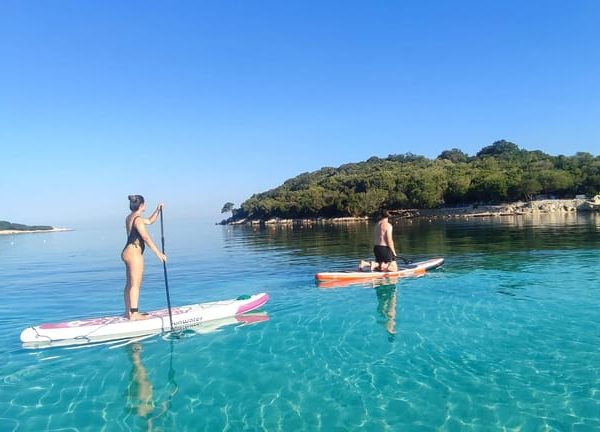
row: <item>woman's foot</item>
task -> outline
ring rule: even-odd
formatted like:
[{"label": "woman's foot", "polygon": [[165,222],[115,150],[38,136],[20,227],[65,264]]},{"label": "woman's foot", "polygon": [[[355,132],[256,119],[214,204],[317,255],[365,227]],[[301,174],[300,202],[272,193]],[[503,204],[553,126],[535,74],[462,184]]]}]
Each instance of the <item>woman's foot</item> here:
[{"label": "woman's foot", "polygon": [[133,321],[140,320],[144,320],[148,318],[148,314],[144,313],[136,312],[132,312],[127,317],[128,319]]}]

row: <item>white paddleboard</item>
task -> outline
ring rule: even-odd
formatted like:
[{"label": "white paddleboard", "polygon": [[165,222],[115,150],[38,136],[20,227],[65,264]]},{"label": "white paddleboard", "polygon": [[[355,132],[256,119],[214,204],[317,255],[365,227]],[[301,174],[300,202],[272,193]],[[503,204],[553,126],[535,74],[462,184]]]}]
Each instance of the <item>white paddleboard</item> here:
[{"label": "white paddleboard", "polygon": [[[19,336],[25,347],[40,347],[65,342],[69,344],[81,344],[131,338],[145,335],[156,334],[171,330],[168,309],[162,309],[148,313],[147,319],[132,321],[122,316],[102,317],[55,323],[46,323],[24,329]],[[268,301],[269,297],[265,292],[242,298],[176,307],[171,309],[174,331],[195,326],[204,322],[237,316],[261,307]]]}]

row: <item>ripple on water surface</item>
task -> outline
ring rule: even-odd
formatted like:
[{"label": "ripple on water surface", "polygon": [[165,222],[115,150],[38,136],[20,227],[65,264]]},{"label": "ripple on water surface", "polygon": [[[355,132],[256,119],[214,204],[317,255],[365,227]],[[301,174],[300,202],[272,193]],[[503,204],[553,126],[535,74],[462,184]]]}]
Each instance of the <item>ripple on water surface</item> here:
[{"label": "ripple on water surface", "polygon": [[[58,320],[74,315],[87,316],[121,311],[122,263],[104,250],[103,245],[121,244],[97,233],[69,233],[69,237],[47,242],[44,250],[37,240],[21,240],[2,252],[6,264],[0,271],[5,289],[15,293],[1,306],[2,374],[0,397],[0,430],[283,430],[437,430],[444,431],[535,430],[600,430],[600,324],[598,226],[593,219],[546,226],[487,223],[398,225],[396,231],[402,253],[412,257],[445,255],[446,267],[417,279],[403,279],[394,284],[365,284],[332,289],[319,288],[312,279],[317,271],[349,268],[370,254],[370,226],[258,228],[228,227],[207,233],[190,230],[170,236],[169,272],[172,300],[176,305],[266,291],[271,296],[264,319],[252,325],[226,323],[197,329],[178,339],[152,338],[128,345],[116,344],[73,349],[25,350],[18,345],[18,331],[32,321]],[[164,306],[163,269],[148,256],[142,299],[145,308]]]}]

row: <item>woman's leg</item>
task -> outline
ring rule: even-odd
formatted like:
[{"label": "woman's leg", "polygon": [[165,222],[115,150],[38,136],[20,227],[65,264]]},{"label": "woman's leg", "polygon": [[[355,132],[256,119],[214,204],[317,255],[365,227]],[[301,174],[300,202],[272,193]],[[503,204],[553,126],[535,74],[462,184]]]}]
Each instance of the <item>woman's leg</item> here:
[{"label": "woman's leg", "polygon": [[138,307],[140,291],[143,277],[144,263],[143,257],[140,253],[132,262],[130,270],[131,274],[131,283],[129,300],[130,310],[130,316],[129,318],[133,320],[137,319],[141,319],[144,317],[138,313],[140,312],[131,312],[131,309],[137,309]]},{"label": "woman's leg", "polygon": [[126,262],[125,261],[126,273],[126,282],[124,290],[124,297],[125,313],[125,317],[129,317],[130,301],[130,297],[131,277],[128,263]]},{"label": "woman's leg", "polygon": [[[131,309],[138,309],[139,296],[143,277],[144,263],[142,254],[137,250],[128,250],[126,253],[125,260],[128,272],[128,296],[126,297],[127,315],[129,319],[135,320],[144,318],[145,317],[138,312],[131,312]],[[134,249],[133,247],[129,247],[130,249]]]}]

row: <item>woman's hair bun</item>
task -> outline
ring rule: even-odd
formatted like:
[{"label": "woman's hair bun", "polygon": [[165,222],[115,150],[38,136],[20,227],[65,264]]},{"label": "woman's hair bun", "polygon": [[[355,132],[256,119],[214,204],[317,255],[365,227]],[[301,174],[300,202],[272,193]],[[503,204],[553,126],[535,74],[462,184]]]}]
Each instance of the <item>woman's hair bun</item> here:
[{"label": "woman's hair bun", "polygon": [[139,195],[129,195],[128,198],[130,202],[130,208],[132,211],[136,211],[144,202],[144,200],[143,196]]}]

